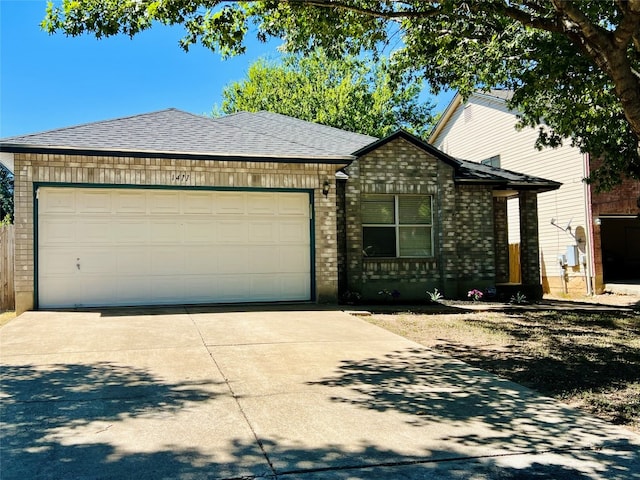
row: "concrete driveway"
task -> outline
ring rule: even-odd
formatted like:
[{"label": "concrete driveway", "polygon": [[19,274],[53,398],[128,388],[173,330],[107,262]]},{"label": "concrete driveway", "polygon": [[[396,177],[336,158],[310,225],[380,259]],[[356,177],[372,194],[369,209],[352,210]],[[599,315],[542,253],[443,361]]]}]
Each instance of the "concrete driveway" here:
[{"label": "concrete driveway", "polygon": [[509,382],[432,351],[340,311],[267,309],[242,312],[198,308],[105,310],[101,312],[27,312],[0,330],[2,377],[2,437],[0,463],[1,479],[199,479],[275,478],[288,479],[514,479],[518,478],[615,479],[640,479],[640,437],[610,425]]}]

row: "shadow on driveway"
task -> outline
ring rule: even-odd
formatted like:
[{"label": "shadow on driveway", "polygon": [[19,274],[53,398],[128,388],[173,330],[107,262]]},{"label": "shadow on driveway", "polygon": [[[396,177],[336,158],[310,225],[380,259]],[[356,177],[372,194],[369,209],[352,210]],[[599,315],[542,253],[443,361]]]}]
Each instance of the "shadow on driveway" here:
[{"label": "shadow on driveway", "polygon": [[[331,375],[313,374],[307,383],[294,382],[295,398],[304,398],[304,413],[310,415],[333,414],[317,420],[322,429],[322,446],[310,447],[303,438],[286,437],[292,426],[287,422],[280,437],[264,427],[278,413],[295,423],[286,395],[271,395],[279,412],[269,411],[266,418],[240,412],[243,399],[232,397],[224,381],[200,380],[168,381],[146,369],[109,361],[58,363],[27,364],[34,359],[25,353],[21,365],[2,365],[0,389],[2,430],[0,462],[2,480],[71,479],[266,479],[339,480],[426,479],[598,479],[623,480],[640,478],[638,447],[598,422],[522,388],[450,358],[421,348],[398,349],[363,360],[354,360],[348,343],[336,341],[331,348],[345,360],[330,363]],[[409,431],[404,445],[394,445],[366,421],[381,413],[396,430]],[[339,425],[352,422],[357,412],[364,420],[354,426],[350,441],[331,436]],[[330,349],[330,342],[306,344],[276,344],[279,349]],[[307,365],[290,365],[290,369],[307,368],[321,359],[313,357]],[[368,348],[376,352],[386,343],[372,340]],[[241,436],[239,432],[260,432],[254,425],[261,424],[265,433]],[[599,451],[584,448],[590,438]],[[415,454],[400,450],[410,443]],[[390,336],[389,345],[398,345],[398,339]],[[278,370],[270,380],[282,380]],[[245,346],[260,350],[265,345]],[[192,436],[181,437],[188,428]],[[348,405],[347,410],[330,407]],[[163,362],[166,351],[157,356]],[[345,325],[354,320],[345,317]],[[267,402],[254,396],[253,401]]]}]

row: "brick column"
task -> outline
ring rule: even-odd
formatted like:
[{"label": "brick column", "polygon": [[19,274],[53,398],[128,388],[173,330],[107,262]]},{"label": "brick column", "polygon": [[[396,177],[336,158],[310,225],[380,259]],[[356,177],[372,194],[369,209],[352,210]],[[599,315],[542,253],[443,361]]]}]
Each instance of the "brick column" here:
[{"label": "brick column", "polygon": [[538,298],[542,297],[542,289],[540,275],[539,243],[538,232],[537,196],[536,192],[522,191],[519,194],[520,226],[521,248],[521,279],[522,284],[526,289],[529,297]]},{"label": "brick column", "polygon": [[493,197],[493,204],[494,226],[494,236],[495,242],[494,246],[495,252],[495,283],[507,283],[509,280],[509,257],[508,234],[507,199],[507,197]]}]

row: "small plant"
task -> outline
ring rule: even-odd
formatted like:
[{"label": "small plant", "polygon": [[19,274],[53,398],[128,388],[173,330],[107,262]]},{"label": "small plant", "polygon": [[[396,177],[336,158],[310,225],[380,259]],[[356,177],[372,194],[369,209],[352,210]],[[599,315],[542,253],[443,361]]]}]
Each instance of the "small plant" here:
[{"label": "small plant", "polygon": [[1,220],[0,221],[0,226],[10,225],[12,223],[11,219],[11,215],[7,213],[3,219]]},{"label": "small plant", "polygon": [[510,299],[510,303],[515,304],[522,304],[527,303],[527,300],[526,295],[519,291],[514,295],[512,295]]},{"label": "small plant", "polygon": [[468,292],[467,297],[473,300],[474,302],[479,301],[483,298],[483,292],[477,289],[473,289]]},{"label": "small plant", "polygon": [[429,292],[429,291],[426,292],[429,298],[432,303],[436,303],[443,299],[444,298],[441,292],[440,293],[436,287],[433,292]]},{"label": "small plant", "polygon": [[360,302],[361,298],[361,294],[358,292],[347,291],[342,295],[342,299],[343,303],[352,304],[354,304]]},{"label": "small plant", "polygon": [[384,296],[385,300],[395,300],[400,297],[400,293],[399,291],[394,289],[395,290],[391,291],[387,289],[384,289],[380,291],[379,290],[378,295]]}]

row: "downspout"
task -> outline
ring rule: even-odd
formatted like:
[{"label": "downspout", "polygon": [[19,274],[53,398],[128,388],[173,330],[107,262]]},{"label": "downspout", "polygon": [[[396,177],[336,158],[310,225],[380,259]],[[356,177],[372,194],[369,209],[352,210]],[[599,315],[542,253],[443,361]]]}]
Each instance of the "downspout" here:
[{"label": "downspout", "polygon": [[[587,295],[591,296],[595,295],[593,282],[595,266],[595,248],[593,243],[594,233],[594,223],[593,218],[591,190],[590,184],[584,181],[584,193],[586,209],[586,219],[588,227],[586,230],[587,234],[585,251],[587,252],[585,279],[587,288]],[[583,155],[583,178],[588,178],[590,174],[590,155],[587,153]]]}]

